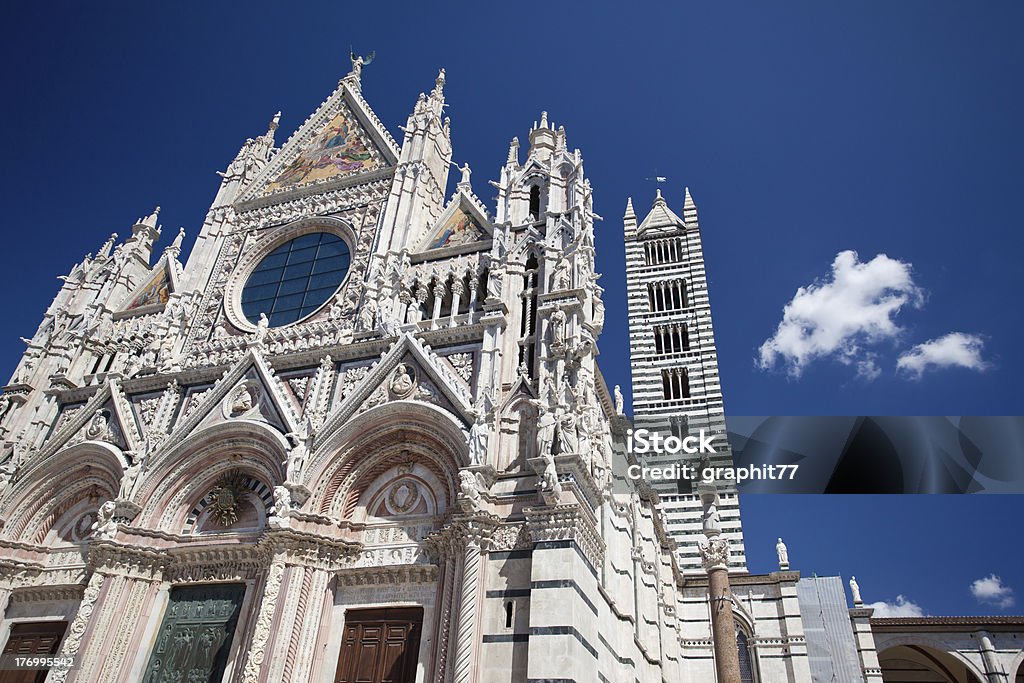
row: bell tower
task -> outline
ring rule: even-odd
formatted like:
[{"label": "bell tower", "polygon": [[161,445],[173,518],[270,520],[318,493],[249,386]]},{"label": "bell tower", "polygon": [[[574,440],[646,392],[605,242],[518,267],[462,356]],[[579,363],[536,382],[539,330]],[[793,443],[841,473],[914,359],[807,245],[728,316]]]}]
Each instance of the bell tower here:
[{"label": "bell tower", "polygon": [[[629,329],[635,427],[656,430],[664,436],[698,435],[701,429],[713,437],[717,453],[704,456],[687,456],[687,464],[695,466],[732,466],[732,455],[727,442],[724,410],[697,210],[688,188],[685,192],[682,218],[671,210],[659,188],[649,213],[639,224],[630,199],[627,204],[623,221],[626,255]],[[695,482],[684,480],[651,482],[659,494],[671,533],[678,542],[680,567],[685,571],[699,571],[702,565],[697,543],[702,534],[703,505]],[[728,543],[729,553],[727,564],[730,571],[747,571],[737,492],[732,482],[719,482],[717,511],[721,521],[721,536]],[[648,465],[663,466],[679,462],[680,454],[648,454]]]}]

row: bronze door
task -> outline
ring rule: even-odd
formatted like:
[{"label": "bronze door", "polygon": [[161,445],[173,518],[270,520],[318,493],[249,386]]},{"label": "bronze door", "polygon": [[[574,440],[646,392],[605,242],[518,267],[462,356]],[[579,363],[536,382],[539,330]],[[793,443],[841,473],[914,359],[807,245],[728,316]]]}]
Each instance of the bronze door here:
[{"label": "bronze door", "polygon": [[335,683],[415,683],[423,612],[422,608],[392,608],[388,609],[356,610],[347,613]]},{"label": "bronze door", "polygon": [[[36,657],[56,656],[68,622],[60,621],[49,622],[21,623],[12,626],[3,654],[9,656]],[[0,683],[42,683],[48,674],[48,670],[9,670],[0,672]]]},{"label": "bronze door", "polygon": [[245,590],[245,584],[209,584],[203,585],[174,587],[171,591],[169,602],[143,682],[158,683],[184,681],[200,683],[220,683],[227,661]]}]

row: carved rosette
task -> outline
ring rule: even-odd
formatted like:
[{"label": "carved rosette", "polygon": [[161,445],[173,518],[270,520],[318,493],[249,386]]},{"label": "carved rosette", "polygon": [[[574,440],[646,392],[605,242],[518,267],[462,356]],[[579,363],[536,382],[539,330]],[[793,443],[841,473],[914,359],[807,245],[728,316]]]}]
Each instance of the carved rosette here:
[{"label": "carved rosette", "polygon": [[704,569],[709,572],[718,569],[728,569],[729,547],[727,540],[719,535],[708,539],[702,539],[698,541],[698,548]]}]

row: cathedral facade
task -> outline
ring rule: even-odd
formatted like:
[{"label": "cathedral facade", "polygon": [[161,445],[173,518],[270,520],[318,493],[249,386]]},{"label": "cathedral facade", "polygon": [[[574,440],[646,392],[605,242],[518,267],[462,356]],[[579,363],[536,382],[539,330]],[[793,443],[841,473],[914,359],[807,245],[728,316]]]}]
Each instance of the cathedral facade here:
[{"label": "cathedral facade", "polygon": [[[801,580],[780,551],[780,570],[764,576],[747,573],[735,490],[715,485],[664,491],[616,474],[613,462],[629,424],[595,361],[606,314],[595,261],[593,198],[580,151],[568,147],[566,131],[541,116],[523,146],[514,138],[498,174],[494,212],[475,195],[469,167],[462,165],[454,195],[446,196],[452,153],[441,70],[431,91],[418,97],[397,143],[360,92],[363,60],[354,56],[352,70],[288,140],[277,146],[277,116],[265,134],[247,141],[228,167],[186,263],[181,263],[182,231],[158,254],[159,209],[137,220],[124,241],[115,234],[70,271],[0,398],[0,640],[6,656],[53,657],[49,672],[0,671],[0,681],[305,683],[558,681],[811,682],[816,655],[835,644],[825,625],[801,617]],[[634,374],[638,413],[673,417],[725,432],[695,207],[688,194],[681,219],[658,197],[644,222],[628,207],[625,220],[634,360],[652,361]],[[844,661],[857,680],[882,681],[867,609],[846,618]],[[846,615],[832,587],[813,593]]]}]

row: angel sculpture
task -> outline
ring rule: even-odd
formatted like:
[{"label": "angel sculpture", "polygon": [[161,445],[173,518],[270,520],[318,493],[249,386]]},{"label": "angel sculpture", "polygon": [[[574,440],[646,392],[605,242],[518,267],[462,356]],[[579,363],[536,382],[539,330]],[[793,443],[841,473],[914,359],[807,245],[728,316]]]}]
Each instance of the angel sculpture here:
[{"label": "angel sculpture", "polygon": [[372,62],[375,56],[375,51],[371,51],[365,58],[356,54],[350,45],[350,53],[349,57],[352,64],[352,68],[351,75],[358,79],[361,77],[361,73],[363,66],[368,65]]}]

